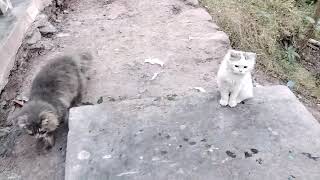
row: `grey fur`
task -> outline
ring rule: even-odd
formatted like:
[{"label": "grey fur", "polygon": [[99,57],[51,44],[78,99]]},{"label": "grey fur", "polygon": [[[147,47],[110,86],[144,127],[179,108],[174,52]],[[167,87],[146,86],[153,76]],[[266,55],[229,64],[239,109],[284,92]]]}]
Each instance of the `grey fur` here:
[{"label": "grey fur", "polygon": [[22,109],[14,117],[16,123],[23,129],[30,134],[33,135],[39,139],[44,140],[47,148],[53,147],[54,142],[53,133],[61,122],[67,119],[69,108],[75,104],[80,102],[82,95],[85,90],[86,82],[88,78],[88,72],[92,58],[92,56],[88,53],[81,53],[83,54],[68,55],[55,58],[42,68],[40,72],[36,76],[33,81],[30,94],[30,101],[24,105]]}]

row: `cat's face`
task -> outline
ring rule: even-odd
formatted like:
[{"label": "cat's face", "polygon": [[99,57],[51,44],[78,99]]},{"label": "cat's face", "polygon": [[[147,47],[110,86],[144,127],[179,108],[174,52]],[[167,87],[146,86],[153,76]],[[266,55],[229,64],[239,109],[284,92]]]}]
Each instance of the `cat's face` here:
[{"label": "cat's face", "polygon": [[43,112],[37,116],[26,114],[17,117],[18,125],[18,126],[28,134],[37,138],[43,138],[45,137],[47,133],[54,131],[57,127],[58,125],[58,121],[56,117],[53,113],[49,112]]},{"label": "cat's face", "polygon": [[27,114],[17,117],[18,125],[23,131],[32,136],[39,137],[47,133],[43,128],[42,130],[41,124],[36,122],[33,122]]},{"label": "cat's face", "polygon": [[253,70],[255,62],[256,57],[256,53],[237,51],[233,50],[229,50],[227,56],[229,56],[228,63],[229,69],[235,74],[243,75],[249,73]]},{"label": "cat's face", "polygon": [[24,107],[19,115],[15,117],[17,125],[24,131],[28,134],[37,138],[44,138],[47,134],[48,133],[53,131],[58,127],[59,123],[58,118],[55,113],[46,109],[40,104],[34,103],[30,103],[32,104],[28,104]]}]

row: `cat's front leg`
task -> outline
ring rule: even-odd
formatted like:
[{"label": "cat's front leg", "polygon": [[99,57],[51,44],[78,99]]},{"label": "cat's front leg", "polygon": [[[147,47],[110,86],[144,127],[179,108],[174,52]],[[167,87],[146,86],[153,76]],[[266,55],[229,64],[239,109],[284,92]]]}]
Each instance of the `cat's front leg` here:
[{"label": "cat's front leg", "polygon": [[50,132],[49,134],[48,132],[44,138],[45,145],[45,149],[49,150],[50,149],[54,146],[55,142],[55,138],[53,132]]},{"label": "cat's front leg", "polygon": [[229,100],[229,106],[231,107],[235,107],[237,104],[237,98],[239,94],[240,90],[240,87],[235,87],[233,91],[231,92]]},{"label": "cat's front leg", "polygon": [[225,90],[220,90],[221,97],[220,102],[219,102],[221,106],[227,106],[229,101],[229,91]]}]

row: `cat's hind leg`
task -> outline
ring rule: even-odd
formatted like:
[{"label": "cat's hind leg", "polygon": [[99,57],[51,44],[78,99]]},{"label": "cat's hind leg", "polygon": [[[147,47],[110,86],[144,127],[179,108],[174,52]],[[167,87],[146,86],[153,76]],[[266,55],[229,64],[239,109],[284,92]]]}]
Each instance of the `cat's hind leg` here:
[{"label": "cat's hind leg", "polygon": [[237,103],[241,103],[243,101],[247,99],[249,99],[253,97],[253,87],[248,87],[244,88],[240,91],[238,96],[237,99]]}]

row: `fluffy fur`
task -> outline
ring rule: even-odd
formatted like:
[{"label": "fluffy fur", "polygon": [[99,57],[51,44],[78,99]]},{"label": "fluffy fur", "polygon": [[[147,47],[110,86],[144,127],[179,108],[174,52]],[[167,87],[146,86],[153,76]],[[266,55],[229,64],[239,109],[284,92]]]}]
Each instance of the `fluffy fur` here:
[{"label": "fluffy fur", "polygon": [[62,56],[54,59],[44,66],[34,79],[32,85],[30,95],[30,101],[24,105],[22,109],[13,117],[19,127],[29,134],[44,142],[46,148],[51,148],[54,144],[54,132],[60,124],[68,117],[68,109],[75,103],[80,102],[81,96],[84,90],[88,76],[87,72],[88,72],[92,58],[90,54],[87,53],[77,54],[78,55]]},{"label": "fluffy fur", "polygon": [[229,50],[225,56],[221,64],[218,72],[217,79],[219,89],[221,96],[220,104],[223,106],[227,106],[234,107],[239,103],[249,98],[253,98],[253,87],[251,73],[254,68],[256,57],[256,53],[238,51],[234,50]]}]

